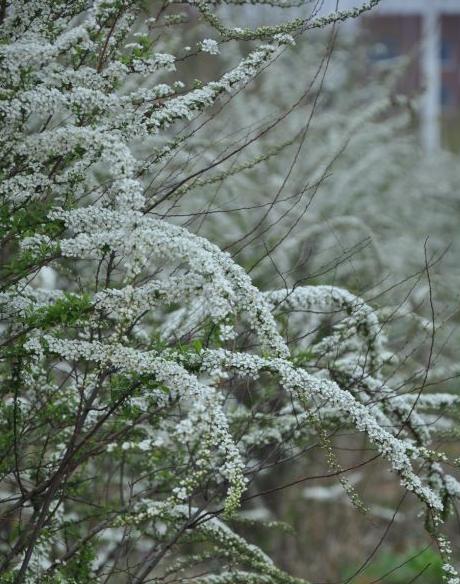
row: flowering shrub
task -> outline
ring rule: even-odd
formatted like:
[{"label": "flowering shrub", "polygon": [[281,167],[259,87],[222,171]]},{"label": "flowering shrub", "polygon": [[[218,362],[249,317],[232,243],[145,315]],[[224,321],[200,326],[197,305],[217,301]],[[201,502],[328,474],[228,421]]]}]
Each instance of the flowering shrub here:
[{"label": "flowering shrub", "polygon": [[[144,14],[141,2],[130,0],[26,1],[1,2],[0,113],[2,122],[1,215],[2,259],[0,301],[2,315],[1,344],[1,551],[0,582],[5,583],[165,582],[194,580],[202,583],[301,582],[275,566],[268,556],[232,529],[247,492],[264,467],[264,446],[276,444],[280,452],[300,452],[312,440],[318,440],[348,496],[358,508],[366,509],[335,456],[329,434],[339,427],[353,428],[364,435],[425,510],[427,528],[439,547],[448,584],[459,583],[441,525],[460,490],[457,481],[443,470],[448,456],[431,448],[436,424],[426,423],[425,410],[440,412],[457,402],[451,394],[401,393],[388,385],[384,373],[389,356],[378,314],[363,300],[340,288],[325,286],[259,291],[243,268],[210,241],[161,217],[165,205],[172,204],[170,178],[153,194],[145,177],[176,156],[197,115],[224,96],[240,91],[300,33],[354,16],[378,3],[374,0],[360,9],[254,28],[226,27],[211,3],[183,3],[184,14],[158,4],[158,15]],[[197,50],[214,56],[233,40],[249,42],[246,57],[214,80],[188,85],[175,78],[177,68],[197,53],[195,49],[178,47],[180,35],[169,32],[188,24],[197,14],[220,42],[203,35]],[[300,332],[325,321],[323,332],[305,345],[285,342],[285,317],[288,312]],[[258,396],[254,401],[241,393],[244,387]]]}]

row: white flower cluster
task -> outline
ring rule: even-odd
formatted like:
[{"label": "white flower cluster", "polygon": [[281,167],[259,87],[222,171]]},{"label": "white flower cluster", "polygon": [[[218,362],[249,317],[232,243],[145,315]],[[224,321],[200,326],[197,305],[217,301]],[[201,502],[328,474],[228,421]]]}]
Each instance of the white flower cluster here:
[{"label": "white flower cluster", "polygon": [[315,345],[314,350],[315,354],[325,358],[346,353],[347,347],[351,348],[351,354],[360,355],[360,346],[354,343],[354,339],[357,335],[361,340],[362,348],[367,355],[369,371],[375,373],[381,367],[384,354],[385,337],[376,312],[360,298],[355,296],[346,290],[333,286],[298,287],[292,290],[282,290],[266,292],[265,296],[276,310],[290,313],[303,313],[307,315],[320,315],[333,318],[336,314],[345,313],[345,318],[341,318],[334,328],[334,332],[326,337],[323,341]]},{"label": "white flower cluster", "polygon": [[219,54],[219,49],[218,44],[215,40],[211,39],[204,39],[200,44],[201,50],[210,54],[215,55]]},{"label": "white flower cluster", "polygon": [[422,455],[413,444],[397,437],[388,431],[381,421],[386,421],[386,417],[380,418],[378,410],[373,410],[355,399],[350,392],[342,389],[335,383],[317,376],[309,374],[306,370],[293,367],[288,361],[280,359],[265,359],[254,355],[240,354],[223,350],[205,352],[203,359],[203,370],[214,375],[219,371],[225,371],[230,368],[236,370],[241,376],[249,376],[255,380],[263,371],[267,371],[279,377],[283,387],[307,407],[312,408],[317,397],[326,405],[332,406],[337,410],[346,414],[358,430],[364,432],[384,457],[388,459],[394,470],[400,475],[403,486],[413,492],[430,508],[439,511],[443,510],[440,494],[432,490],[428,485],[424,484],[414,470],[410,460]]},{"label": "white flower cluster", "polygon": [[[168,178],[162,191],[151,195],[145,170],[177,155],[182,135],[147,156],[142,148],[175,123],[190,120],[225,94],[251,81],[292,38],[280,28],[263,27],[253,39],[265,39],[219,79],[192,90],[174,80],[176,57],[160,44],[155,54],[143,34],[131,35],[138,15],[133,3],[114,0],[69,2],[15,0],[3,16],[0,52],[2,168],[0,191],[3,203],[0,225],[6,253],[12,256],[0,285],[1,345],[10,364],[0,372],[5,400],[0,407],[1,430],[12,440],[6,449],[5,475],[0,478],[7,486],[6,509],[25,535],[7,544],[5,565],[26,582],[66,581],[59,567],[72,559],[73,549],[80,559],[93,554],[84,544],[121,526],[135,526],[134,548],[139,557],[153,541],[160,560],[178,540],[194,530],[226,561],[222,573],[195,578],[204,584],[248,582],[297,584],[300,580],[282,573],[262,551],[248,543],[214,515],[231,516],[239,509],[256,449],[292,434],[298,439],[317,432],[323,421],[339,419],[364,434],[398,474],[402,482],[436,517],[444,511],[445,501],[460,494],[459,484],[433,459],[429,431],[398,432],[398,422],[424,424],[423,412],[449,407],[457,401],[449,395],[400,396],[385,385],[379,373],[385,361],[385,339],[376,312],[361,299],[343,289],[326,286],[300,287],[293,290],[261,292],[241,266],[207,239],[152,213],[169,189]],[[302,314],[328,315],[333,321],[330,332],[310,345],[303,361],[291,355],[277,319],[285,311],[296,316],[299,328],[305,327]],[[269,417],[242,404],[231,382],[242,377],[256,388],[266,374],[288,399]],[[111,510],[95,528],[94,508],[87,514],[84,502],[105,496],[101,509]],[[220,43],[207,37],[198,44],[203,52],[218,55]],[[118,556],[110,547],[99,549],[100,566]],[[456,582],[452,567],[444,567],[449,584]],[[94,581],[98,581],[91,559],[86,566]],[[250,343],[239,348],[241,329]],[[426,476],[417,474],[414,463],[421,462]],[[110,485],[119,471],[119,489]],[[234,28],[243,41],[248,32]]]}]

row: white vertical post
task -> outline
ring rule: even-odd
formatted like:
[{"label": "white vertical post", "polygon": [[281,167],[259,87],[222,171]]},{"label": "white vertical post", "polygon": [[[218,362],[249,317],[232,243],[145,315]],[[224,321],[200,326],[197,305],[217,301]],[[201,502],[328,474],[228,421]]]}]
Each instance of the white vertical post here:
[{"label": "white vertical post", "polygon": [[439,9],[437,5],[438,0],[428,0],[425,4],[422,16],[423,25],[422,56],[422,70],[424,79],[425,93],[423,100],[422,133],[422,141],[425,149],[429,154],[441,148],[441,132],[440,128],[441,100],[441,86],[440,39],[441,35],[440,28],[441,24],[439,16]]}]

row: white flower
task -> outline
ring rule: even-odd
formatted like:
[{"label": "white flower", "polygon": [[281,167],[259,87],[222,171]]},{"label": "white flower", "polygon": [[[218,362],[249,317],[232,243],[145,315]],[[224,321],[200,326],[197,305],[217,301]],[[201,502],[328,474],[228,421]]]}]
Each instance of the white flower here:
[{"label": "white flower", "polygon": [[205,39],[200,43],[200,47],[203,52],[206,52],[213,55],[219,54],[219,49],[217,41],[216,41],[212,39]]}]

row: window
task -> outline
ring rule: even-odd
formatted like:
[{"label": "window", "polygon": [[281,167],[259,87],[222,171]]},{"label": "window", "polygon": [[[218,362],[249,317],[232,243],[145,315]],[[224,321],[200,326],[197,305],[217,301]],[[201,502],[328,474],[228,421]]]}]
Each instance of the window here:
[{"label": "window", "polygon": [[443,110],[448,110],[452,108],[455,102],[454,97],[454,93],[452,87],[447,84],[444,81],[441,86],[441,105]]},{"label": "window", "polygon": [[447,67],[452,65],[454,61],[454,55],[453,44],[449,39],[443,38],[440,45],[440,57],[441,63],[443,67]]}]

